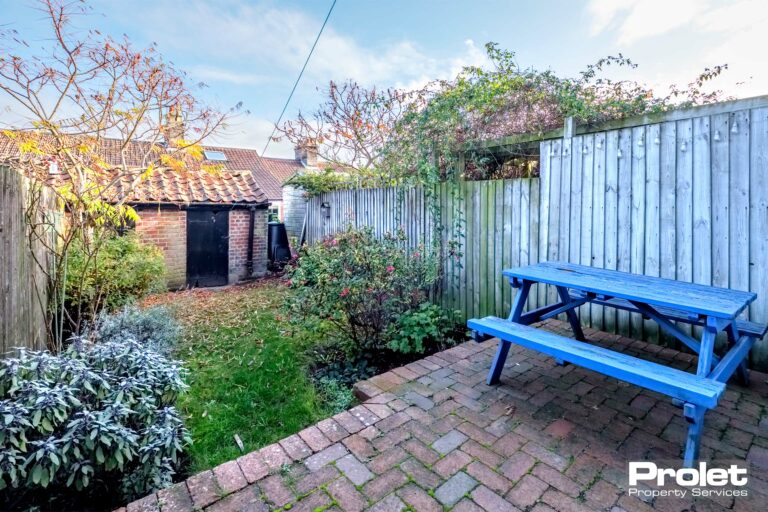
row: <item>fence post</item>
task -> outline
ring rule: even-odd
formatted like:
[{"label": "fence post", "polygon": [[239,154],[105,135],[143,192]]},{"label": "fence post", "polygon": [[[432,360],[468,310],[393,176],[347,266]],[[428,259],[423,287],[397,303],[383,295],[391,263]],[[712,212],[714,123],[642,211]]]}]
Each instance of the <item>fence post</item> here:
[{"label": "fence post", "polygon": [[563,137],[567,139],[568,138],[572,138],[574,134],[574,117],[570,116],[565,119],[564,124],[564,128]]}]

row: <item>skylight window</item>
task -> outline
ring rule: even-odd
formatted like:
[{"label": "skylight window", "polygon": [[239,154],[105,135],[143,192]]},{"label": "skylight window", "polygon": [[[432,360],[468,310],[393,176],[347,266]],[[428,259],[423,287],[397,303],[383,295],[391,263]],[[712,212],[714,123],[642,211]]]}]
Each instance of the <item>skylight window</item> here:
[{"label": "skylight window", "polygon": [[219,151],[204,150],[204,154],[206,159],[210,161],[215,161],[224,162],[228,160],[224,152]]}]

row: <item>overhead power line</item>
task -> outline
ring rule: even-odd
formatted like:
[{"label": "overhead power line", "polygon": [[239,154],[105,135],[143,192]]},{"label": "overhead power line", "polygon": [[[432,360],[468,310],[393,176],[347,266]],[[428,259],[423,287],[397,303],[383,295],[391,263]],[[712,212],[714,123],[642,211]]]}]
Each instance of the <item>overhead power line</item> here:
[{"label": "overhead power line", "polygon": [[311,58],[320,38],[338,0],[333,0],[328,12],[306,59],[294,84],[271,133],[267,140],[261,156],[265,156],[266,151],[285,113],[295,91]]}]

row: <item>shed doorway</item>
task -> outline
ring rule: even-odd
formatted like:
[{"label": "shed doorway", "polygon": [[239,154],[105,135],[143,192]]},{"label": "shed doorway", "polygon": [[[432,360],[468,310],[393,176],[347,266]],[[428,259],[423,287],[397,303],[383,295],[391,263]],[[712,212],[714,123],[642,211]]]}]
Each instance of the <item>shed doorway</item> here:
[{"label": "shed doorway", "polygon": [[229,210],[201,209],[189,209],[187,213],[187,285],[193,287],[201,287],[222,286],[228,284],[229,246]]}]

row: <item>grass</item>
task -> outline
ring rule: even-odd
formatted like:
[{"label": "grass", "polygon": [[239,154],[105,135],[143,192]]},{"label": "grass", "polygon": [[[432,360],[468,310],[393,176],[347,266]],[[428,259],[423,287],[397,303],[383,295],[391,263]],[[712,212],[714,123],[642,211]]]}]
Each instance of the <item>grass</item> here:
[{"label": "grass", "polygon": [[287,328],[277,317],[285,290],[276,280],[264,280],[251,285],[220,290],[198,290],[154,296],[149,302],[165,304],[172,308],[184,328],[184,335],[176,353],[189,370],[189,389],[178,405],[186,417],[186,424],[191,431],[194,443],[189,451],[191,458],[190,473],[199,472],[242,455],[233,436],[238,435],[244,444],[246,453],[297,432],[327,415],[306,371],[305,346],[312,341],[303,336],[295,338],[286,333]]}]

